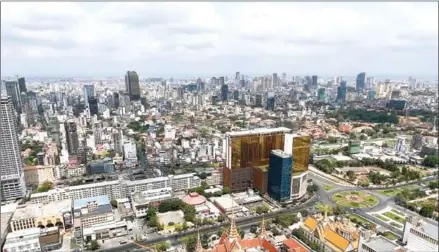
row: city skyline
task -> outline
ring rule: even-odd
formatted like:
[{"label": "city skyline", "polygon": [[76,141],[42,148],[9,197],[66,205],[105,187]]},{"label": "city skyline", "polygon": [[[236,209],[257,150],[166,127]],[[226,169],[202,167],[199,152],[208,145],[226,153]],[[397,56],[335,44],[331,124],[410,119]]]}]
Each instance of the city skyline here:
[{"label": "city skyline", "polygon": [[24,76],[114,76],[117,72],[122,76],[129,69],[138,72],[140,78],[163,76],[173,77],[207,75],[239,71],[246,74],[278,72],[316,74],[320,76],[341,75],[353,76],[364,71],[367,75],[420,76],[437,77],[437,61],[438,15],[437,4],[431,3],[253,3],[129,3],[4,3],[2,10],[2,75],[9,76],[18,74]]}]

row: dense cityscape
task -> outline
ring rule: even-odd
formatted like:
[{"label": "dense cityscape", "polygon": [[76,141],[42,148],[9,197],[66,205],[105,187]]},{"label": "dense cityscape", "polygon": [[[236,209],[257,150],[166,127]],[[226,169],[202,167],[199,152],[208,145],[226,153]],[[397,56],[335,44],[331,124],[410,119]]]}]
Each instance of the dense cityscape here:
[{"label": "dense cityscape", "polygon": [[438,77],[429,79],[408,74],[405,78],[379,77],[364,72],[350,73],[354,78],[345,76],[301,75],[284,72],[254,75],[238,71],[220,76],[204,76],[185,78],[143,76],[142,72],[135,69],[122,69],[109,78],[50,77],[30,77],[17,73],[1,78],[0,97],[1,248],[3,252],[73,251],[240,252],[438,252],[439,240],[438,122]]}]

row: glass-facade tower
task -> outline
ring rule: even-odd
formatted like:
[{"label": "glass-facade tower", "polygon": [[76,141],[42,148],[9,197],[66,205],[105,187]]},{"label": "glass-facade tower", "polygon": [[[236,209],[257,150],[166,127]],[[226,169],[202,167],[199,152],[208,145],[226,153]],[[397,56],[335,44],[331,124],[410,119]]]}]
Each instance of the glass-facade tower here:
[{"label": "glass-facade tower", "polygon": [[278,201],[282,201],[289,200],[291,195],[291,187],[292,169],[291,169],[293,161],[292,159],[292,155],[285,152],[281,150],[272,150],[270,154],[269,166],[268,175],[268,183],[267,192],[270,197]]}]

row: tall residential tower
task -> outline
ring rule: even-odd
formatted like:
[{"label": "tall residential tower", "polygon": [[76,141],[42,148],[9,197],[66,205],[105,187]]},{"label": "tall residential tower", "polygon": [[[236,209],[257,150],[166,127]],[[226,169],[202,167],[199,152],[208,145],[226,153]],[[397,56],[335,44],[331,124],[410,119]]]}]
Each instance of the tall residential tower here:
[{"label": "tall residential tower", "polygon": [[140,92],[139,79],[138,74],[134,71],[127,71],[126,75],[125,76],[125,81],[126,91],[128,94],[129,92],[130,100],[135,101],[140,100]]},{"label": "tall residential tower", "polygon": [[17,130],[17,123],[12,98],[7,96],[3,89],[0,99],[0,164],[1,186],[1,200],[13,200],[25,197],[26,191],[23,162],[21,155]]}]

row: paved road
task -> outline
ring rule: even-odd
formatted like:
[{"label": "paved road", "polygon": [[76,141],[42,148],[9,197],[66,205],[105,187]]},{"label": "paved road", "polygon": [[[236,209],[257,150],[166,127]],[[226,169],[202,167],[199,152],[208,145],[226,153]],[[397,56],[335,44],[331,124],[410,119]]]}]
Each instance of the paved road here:
[{"label": "paved road", "polygon": [[[284,213],[294,213],[311,208],[316,202],[316,198],[314,198],[302,205],[295,207],[290,208],[282,209],[278,211],[265,214],[257,216],[254,216],[237,219],[236,222],[238,226],[246,226],[250,225],[257,224],[264,218],[266,219],[271,218]],[[218,231],[222,227],[228,227],[230,224],[227,222],[209,226],[203,227],[194,230],[190,230],[176,234],[168,235],[164,235],[156,238],[143,240],[136,243],[138,243],[145,246],[167,240],[178,239],[185,236],[196,234],[199,232],[202,233],[213,233]],[[124,250],[131,250],[140,247],[133,243],[127,243],[114,248],[102,250],[98,251],[113,252],[120,252]]]}]

